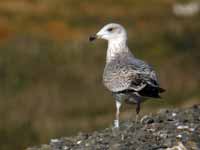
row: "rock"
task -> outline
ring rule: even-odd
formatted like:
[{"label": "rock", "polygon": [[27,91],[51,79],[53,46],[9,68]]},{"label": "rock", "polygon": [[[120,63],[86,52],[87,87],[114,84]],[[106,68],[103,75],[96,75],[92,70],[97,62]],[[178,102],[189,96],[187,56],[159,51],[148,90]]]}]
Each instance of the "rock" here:
[{"label": "rock", "polygon": [[141,123],[144,124],[150,124],[154,123],[154,121],[153,117],[146,115],[143,117],[142,116]]},{"label": "rock", "polygon": [[49,144],[43,145],[36,147],[29,148],[26,150],[130,150],[134,149],[141,150],[177,150],[175,149],[187,150],[191,149],[196,150],[200,150],[200,118],[199,120],[200,112],[200,105],[196,105],[192,107],[184,109],[174,109],[172,110],[168,109],[164,109],[157,114],[153,115],[146,115],[142,117],[141,122],[136,123],[132,121],[123,122],[119,129],[113,128],[107,128],[101,131],[96,131],[90,134],[86,133],[81,133],[74,137],[66,137],[55,139],[51,139]]},{"label": "rock", "polygon": [[172,148],[168,148],[165,150],[187,150],[187,148],[180,142],[179,141],[177,146],[173,146]]}]

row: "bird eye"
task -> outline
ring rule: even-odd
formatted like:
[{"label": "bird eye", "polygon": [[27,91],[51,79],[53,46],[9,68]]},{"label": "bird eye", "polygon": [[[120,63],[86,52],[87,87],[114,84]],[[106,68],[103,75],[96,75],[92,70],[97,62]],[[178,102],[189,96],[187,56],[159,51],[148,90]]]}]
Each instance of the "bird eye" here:
[{"label": "bird eye", "polygon": [[109,32],[113,31],[113,28],[109,28],[107,29]]}]

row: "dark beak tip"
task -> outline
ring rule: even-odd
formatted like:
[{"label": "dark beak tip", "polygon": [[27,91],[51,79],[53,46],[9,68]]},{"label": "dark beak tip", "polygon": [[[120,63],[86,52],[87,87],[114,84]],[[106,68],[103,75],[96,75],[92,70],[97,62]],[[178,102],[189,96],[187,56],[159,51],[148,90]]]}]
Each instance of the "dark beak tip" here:
[{"label": "dark beak tip", "polygon": [[94,41],[96,38],[95,36],[90,36],[89,39],[90,42]]}]

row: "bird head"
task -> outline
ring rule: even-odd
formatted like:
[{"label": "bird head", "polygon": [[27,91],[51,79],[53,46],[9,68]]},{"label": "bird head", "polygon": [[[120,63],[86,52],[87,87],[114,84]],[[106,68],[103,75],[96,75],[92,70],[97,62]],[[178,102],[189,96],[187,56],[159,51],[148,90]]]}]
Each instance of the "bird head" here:
[{"label": "bird head", "polygon": [[95,35],[91,36],[90,36],[89,40],[92,41],[96,40],[97,39],[102,39],[106,40],[110,42],[110,41],[125,40],[126,42],[127,38],[127,34],[125,29],[122,25],[115,23],[111,23],[109,24],[108,24],[101,28]]}]

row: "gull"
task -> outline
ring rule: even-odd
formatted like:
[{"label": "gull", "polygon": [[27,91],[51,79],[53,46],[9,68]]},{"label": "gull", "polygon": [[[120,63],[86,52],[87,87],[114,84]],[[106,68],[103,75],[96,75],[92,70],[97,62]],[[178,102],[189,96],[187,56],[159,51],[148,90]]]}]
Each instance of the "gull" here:
[{"label": "gull", "polygon": [[94,35],[89,38],[90,41],[94,41],[96,39],[103,39],[108,41],[107,54],[106,59],[106,63],[103,74],[103,83],[106,88],[111,92],[115,100],[116,106],[116,117],[114,121],[114,128],[119,128],[119,122],[120,108],[123,102],[130,104],[136,104],[136,123],[137,121],[140,110],[140,106],[141,102],[142,102],[148,98],[161,98],[159,94],[165,91],[163,88],[160,88],[156,73],[151,66],[144,61],[139,59],[135,57],[129,49],[127,45],[127,33],[125,29],[122,25],[115,23],[109,23],[101,29]]}]

